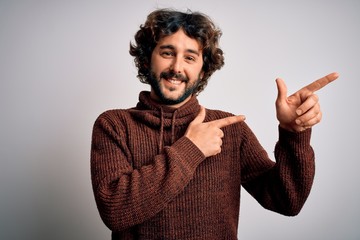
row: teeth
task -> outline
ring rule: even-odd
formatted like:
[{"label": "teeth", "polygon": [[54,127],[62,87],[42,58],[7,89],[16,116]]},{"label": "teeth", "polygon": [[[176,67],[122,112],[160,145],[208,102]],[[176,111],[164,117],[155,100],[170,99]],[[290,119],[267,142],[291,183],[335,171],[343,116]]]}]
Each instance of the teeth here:
[{"label": "teeth", "polygon": [[180,85],[182,81],[178,80],[169,79],[168,81],[172,83],[172,84],[179,85]]}]

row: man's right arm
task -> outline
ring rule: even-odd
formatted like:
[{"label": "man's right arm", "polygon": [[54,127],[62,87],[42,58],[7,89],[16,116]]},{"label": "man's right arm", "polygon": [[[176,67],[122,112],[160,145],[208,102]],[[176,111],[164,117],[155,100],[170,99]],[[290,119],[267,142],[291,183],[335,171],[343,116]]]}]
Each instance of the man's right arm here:
[{"label": "man's right arm", "polygon": [[91,149],[91,176],[95,198],[101,217],[105,224],[113,231],[121,231],[141,223],[152,217],[162,210],[167,204],[171,200],[181,193],[192,178],[198,164],[204,160],[205,156],[194,143],[184,136],[169,147],[165,147],[163,153],[155,156],[151,164],[142,167],[138,169],[133,168],[130,163],[129,156],[130,152],[127,147],[125,131],[119,131],[111,121],[109,116],[101,115],[94,124]]}]

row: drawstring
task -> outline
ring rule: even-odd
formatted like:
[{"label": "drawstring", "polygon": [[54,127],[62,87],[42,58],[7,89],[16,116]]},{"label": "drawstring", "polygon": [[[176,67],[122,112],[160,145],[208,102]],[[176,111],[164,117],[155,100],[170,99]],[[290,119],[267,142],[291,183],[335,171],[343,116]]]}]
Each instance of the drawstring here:
[{"label": "drawstring", "polygon": [[177,111],[177,109],[173,114],[171,125],[171,145],[174,143],[175,139],[175,123]]},{"label": "drawstring", "polygon": [[162,108],[160,108],[160,134],[158,147],[158,151],[159,155],[161,153],[163,148],[164,132],[164,113]]},{"label": "drawstring", "polygon": [[[164,112],[162,108],[160,108],[160,132],[158,148],[158,152],[159,154],[163,152],[162,151],[164,143],[164,120],[165,122],[164,116]],[[175,141],[175,123],[177,114],[177,110],[175,111],[174,111],[171,122],[171,146]]]}]

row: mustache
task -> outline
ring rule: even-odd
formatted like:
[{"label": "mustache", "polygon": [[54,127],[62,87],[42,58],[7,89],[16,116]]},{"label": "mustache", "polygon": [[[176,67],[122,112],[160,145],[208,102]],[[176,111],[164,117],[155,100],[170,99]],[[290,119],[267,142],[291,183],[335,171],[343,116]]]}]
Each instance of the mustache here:
[{"label": "mustache", "polygon": [[160,78],[167,79],[175,78],[184,82],[188,82],[189,80],[188,78],[180,73],[176,73],[175,71],[168,71],[166,72],[161,72],[160,77]]}]

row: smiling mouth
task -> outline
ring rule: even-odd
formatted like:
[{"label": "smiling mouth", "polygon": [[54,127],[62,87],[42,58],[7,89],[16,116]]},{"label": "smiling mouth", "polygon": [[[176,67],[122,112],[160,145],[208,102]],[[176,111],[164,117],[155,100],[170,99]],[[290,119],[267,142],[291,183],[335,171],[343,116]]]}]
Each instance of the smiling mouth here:
[{"label": "smiling mouth", "polygon": [[179,85],[183,82],[187,83],[188,82],[188,78],[187,78],[183,75],[179,73],[175,73],[174,71],[170,71],[168,72],[163,72],[160,74],[160,78],[162,78],[171,83],[175,85]]},{"label": "smiling mouth", "polygon": [[172,79],[164,79],[174,85],[180,85],[183,81],[179,79],[175,78],[170,78]]}]

